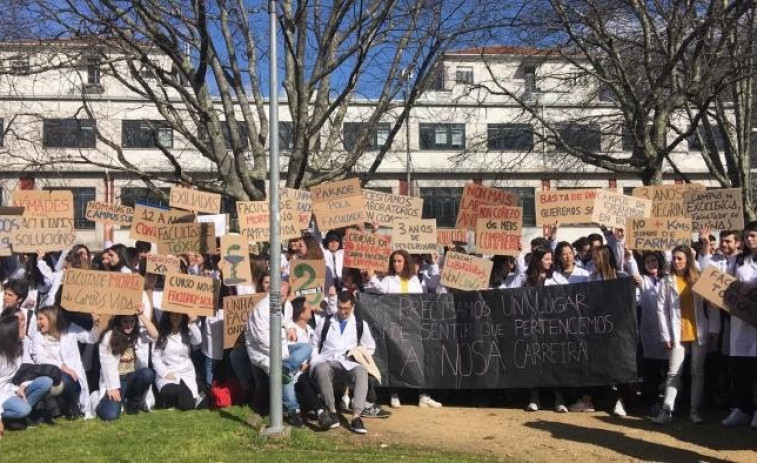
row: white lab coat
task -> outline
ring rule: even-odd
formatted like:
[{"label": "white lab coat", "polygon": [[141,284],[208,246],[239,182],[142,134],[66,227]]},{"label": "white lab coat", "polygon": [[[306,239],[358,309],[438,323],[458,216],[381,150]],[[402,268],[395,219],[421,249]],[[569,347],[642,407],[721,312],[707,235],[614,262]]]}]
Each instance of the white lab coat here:
[{"label": "white lab coat", "polygon": [[660,334],[657,299],[658,293],[664,286],[663,279],[659,278],[654,282],[651,277],[643,274],[640,291],[638,297],[638,303],[641,308],[641,312],[639,334],[642,346],[644,358],[663,360],[667,360],[669,356],[668,350],[663,346],[663,342]]},{"label": "white lab coat", "polygon": [[566,276],[562,272],[561,275],[566,279],[569,284],[578,283],[583,283],[591,281],[591,273],[585,269],[576,265],[570,275]]},{"label": "white lab coat", "polygon": [[4,358],[0,357],[0,415],[3,411],[3,403],[7,400],[16,396],[16,392],[19,387],[12,383],[12,379],[15,375],[22,363],[22,358],[20,357],[12,362],[6,362]]},{"label": "white lab coat", "polygon": [[[245,343],[248,355],[252,364],[261,368],[267,373],[270,371],[270,297],[269,295],[256,304],[248,321],[245,333]],[[288,300],[284,305],[284,311],[282,319],[282,333],[281,338],[282,354],[282,358],[288,358],[287,337],[285,330],[285,326],[290,326],[292,318],[292,308],[291,304]]]},{"label": "white lab coat", "polygon": [[[735,316],[730,317],[730,356],[738,356],[753,357],[757,356],[757,328]],[[739,281],[752,284],[757,284],[757,260],[751,257],[747,257],[742,265],[735,269],[735,275]]]},{"label": "white lab coat", "polygon": [[[101,399],[108,390],[121,389],[120,378],[118,368],[121,358],[110,351],[110,340],[112,331],[107,331],[103,337],[99,346],[99,354],[101,365],[101,371],[99,385],[99,394]],[[148,367],[150,343],[155,341],[147,334],[146,330],[142,329],[135,345],[135,368],[138,369]]]},{"label": "white lab coat", "polygon": [[[381,294],[398,294],[402,293],[402,287],[399,276],[395,275],[388,275],[381,279],[374,275],[365,285],[365,291],[370,293]],[[409,280],[407,293],[423,293],[424,290],[420,282],[414,274]]]},{"label": "white lab coat", "polygon": [[[196,323],[189,323],[189,344],[185,343],[181,334],[171,334],[166,337],[166,344],[163,349],[153,348],[152,360],[156,376],[155,382],[159,391],[168,384],[180,384],[181,380],[189,389],[196,400],[199,394],[194,365],[191,359],[192,346],[198,346],[201,342],[201,333]],[[166,378],[169,374],[173,374],[173,379]]]},{"label": "white lab coat", "polygon": [[75,324],[69,324],[66,330],[61,333],[59,341],[47,335],[38,332],[31,338],[31,356],[34,364],[50,364],[60,368],[65,365],[75,371],[81,389],[79,401],[80,407],[86,418],[94,417],[93,411],[90,407],[88,381],[79,350],[78,343],[92,344],[96,343],[99,335],[99,329],[93,328],[90,332]]},{"label": "white lab coat", "polygon": [[[363,328],[362,339],[358,342],[356,318],[352,313],[347,321],[344,332],[341,332],[338,316],[331,317],[330,325],[326,337],[323,341],[323,347],[320,353],[318,353],[312,358],[310,371],[313,372],[319,364],[330,361],[335,361],[340,363],[346,370],[350,371],[361,364],[348,359],[347,352],[359,344],[365,348],[371,355],[374,353],[376,345],[367,322],[363,321]],[[316,326],[315,330],[316,342],[315,350],[320,345],[323,326],[325,319],[322,319]]]},{"label": "white lab coat", "polygon": [[[668,275],[663,279],[662,286],[657,293],[657,310],[660,334],[661,342],[672,342],[674,346],[680,344],[681,330],[681,310],[678,291],[673,275]],[[708,308],[705,315],[704,302],[700,295],[693,294],[694,308],[694,315],[696,327],[698,344],[706,345],[709,334],[717,334],[720,330],[720,319],[718,309]]]}]

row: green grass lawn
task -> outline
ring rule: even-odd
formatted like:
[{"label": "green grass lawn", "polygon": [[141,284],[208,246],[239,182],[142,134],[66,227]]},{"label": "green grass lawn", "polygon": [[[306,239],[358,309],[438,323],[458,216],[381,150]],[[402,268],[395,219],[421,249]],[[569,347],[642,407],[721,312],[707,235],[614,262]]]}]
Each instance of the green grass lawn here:
[{"label": "green grass lawn", "polygon": [[50,462],[153,461],[201,461],[205,462],[242,461],[296,462],[303,461],[401,461],[424,462],[444,461],[479,462],[487,460],[480,457],[446,453],[430,449],[399,447],[393,444],[381,449],[381,444],[342,430],[326,432],[315,432],[309,429],[294,429],[289,440],[267,440],[245,422],[251,413],[245,408],[236,407],[219,411],[180,412],[171,410],[162,410],[136,416],[124,416],[112,424],[94,420],[68,422],[60,419],[55,425],[45,425],[19,432],[6,432],[0,443],[0,461]]}]

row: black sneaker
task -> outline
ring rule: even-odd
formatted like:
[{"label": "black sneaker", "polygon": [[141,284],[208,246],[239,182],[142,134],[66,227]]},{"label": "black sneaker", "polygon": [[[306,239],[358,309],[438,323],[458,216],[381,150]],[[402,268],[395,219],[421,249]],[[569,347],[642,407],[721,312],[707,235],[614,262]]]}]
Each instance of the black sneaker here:
[{"label": "black sneaker", "polygon": [[323,411],[318,417],[318,421],[320,426],[324,429],[334,429],[340,426],[338,417],[334,414],[327,411]]},{"label": "black sneaker", "polygon": [[299,428],[303,427],[305,423],[300,415],[300,413],[295,412],[295,413],[288,415],[286,419],[287,423],[293,427],[298,428]]},{"label": "black sneaker", "polygon": [[22,431],[27,429],[28,425],[25,419],[8,419],[3,421],[5,430],[10,431]]},{"label": "black sneaker", "polygon": [[358,434],[367,434],[367,430],[364,426],[361,417],[356,417],[358,418],[354,418],[350,424],[350,430]]},{"label": "black sneaker", "polygon": [[391,413],[383,409],[379,406],[374,404],[373,406],[364,409],[361,414],[361,418],[388,418],[391,414]]}]

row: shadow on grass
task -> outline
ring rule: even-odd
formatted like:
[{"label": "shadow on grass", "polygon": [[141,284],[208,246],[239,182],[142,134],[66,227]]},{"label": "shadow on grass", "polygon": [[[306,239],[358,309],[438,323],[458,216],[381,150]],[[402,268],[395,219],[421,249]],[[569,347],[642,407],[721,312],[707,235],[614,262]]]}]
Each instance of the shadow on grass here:
[{"label": "shadow on grass", "polygon": [[631,437],[619,432],[575,425],[567,423],[555,422],[541,420],[523,424],[530,428],[550,432],[553,438],[584,443],[611,450],[638,460],[647,461],[683,462],[701,461],[723,463],[727,461],[684,449],[670,447],[662,444],[654,443]]}]

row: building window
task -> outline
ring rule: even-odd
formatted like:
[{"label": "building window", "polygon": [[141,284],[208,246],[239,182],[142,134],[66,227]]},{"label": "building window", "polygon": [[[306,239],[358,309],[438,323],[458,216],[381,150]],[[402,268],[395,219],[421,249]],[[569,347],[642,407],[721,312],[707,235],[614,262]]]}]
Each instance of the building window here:
[{"label": "building window", "polygon": [[[629,152],[633,151],[635,144],[633,135],[624,125],[622,136],[622,151]],[[646,128],[651,138],[653,135],[654,127],[650,125]]]},{"label": "building window", "polygon": [[533,149],[534,139],[532,128],[529,124],[489,124],[487,128],[487,146],[488,150],[497,151],[515,151],[526,152]]},{"label": "building window", "polygon": [[557,131],[560,135],[567,146],[571,148],[588,152],[597,152],[601,151],[601,131],[598,124],[588,124],[568,123],[566,124],[560,124],[556,126]]},{"label": "building window", "polygon": [[615,96],[608,84],[604,82],[600,82],[598,89],[598,97],[601,102],[611,102],[615,101]]},{"label": "building window", "polygon": [[518,206],[522,208],[523,214],[523,227],[532,227],[536,226],[535,197],[535,192],[534,188],[526,187],[513,187],[506,190],[518,194],[519,200]]},{"label": "building window", "polygon": [[420,136],[420,150],[444,150],[465,149],[465,128],[464,124],[425,124],[421,123],[419,128]]},{"label": "building window", "polygon": [[444,67],[440,65],[433,72],[429,79],[428,90],[441,91],[445,90],[445,71]]},{"label": "building window", "polygon": [[[249,147],[249,131],[247,125],[242,121],[237,121],[238,135],[240,137],[242,145],[242,149],[247,150]],[[226,149],[233,149],[231,136],[228,123],[227,121],[221,121],[222,131],[224,138]]]},{"label": "building window", "polygon": [[523,66],[524,91],[528,93],[538,92],[536,70],[536,66],[531,65]]},{"label": "building window", "polygon": [[455,73],[455,79],[456,83],[465,84],[473,84],[474,80],[473,69],[471,66],[457,66]]},{"label": "building window", "polygon": [[455,187],[439,187],[423,188],[420,188],[420,197],[424,200],[422,218],[436,218],[438,227],[455,227],[456,220],[461,198],[463,192],[463,188]]},{"label": "building window", "polygon": [[343,145],[347,151],[352,152],[355,150],[359,136],[363,133],[369,131],[368,139],[366,149],[368,151],[381,149],[387,142],[390,129],[390,123],[379,123],[372,129],[367,123],[357,122],[347,122],[343,124]]},{"label": "building window", "polygon": [[28,58],[22,59],[16,59],[11,61],[11,73],[13,74],[22,75],[30,73],[30,64]]},{"label": "building window", "polygon": [[156,120],[122,120],[122,148],[153,148],[158,147],[169,148],[173,148],[173,129],[167,122]]},{"label": "building window", "polygon": [[86,218],[86,208],[89,201],[96,201],[96,189],[93,187],[45,187],[44,190],[60,190],[71,191],[73,196],[74,210],[74,228],[78,230],[90,230],[95,229],[96,225],[95,222],[91,221]]},{"label": "building window", "polygon": [[123,206],[134,207],[138,204],[152,207],[165,208],[169,208],[168,199],[170,192],[170,188],[160,188],[159,190],[165,194],[165,199],[150,189],[145,187],[122,187],[120,190],[120,201]]},{"label": "building window", "polygon": [[88,58],[86,62],[87,76],[87,84],[92,85],[99,85],[101,76],[100,62],[100,58]]},{"label": "building window", "polygon": [[[704,141],[707,145],[708,151],[713,152],[721,152],[725,149],[726,141],[721,131],[718,127],[713,125],[712,128],[712,140],[706,140],[704,130],[700,128],[699,132],[700,132]],[[704,151],[696,132],[693,132],[687,139],[689,151]],[[714,146],[711,144],[714,143]]]},{"label": "building window", "polygon": [[49,148],[93,148],[96,146],[95,125],[96,121],[91,119],[45,119],[43,122],[43,146]]},{"label": "building window", "polygon": [[294,143],[295,139],[294,130],[294,123],[290,121],[279,121],[279,148],[283,150],[290,150],[294,149]]}]

